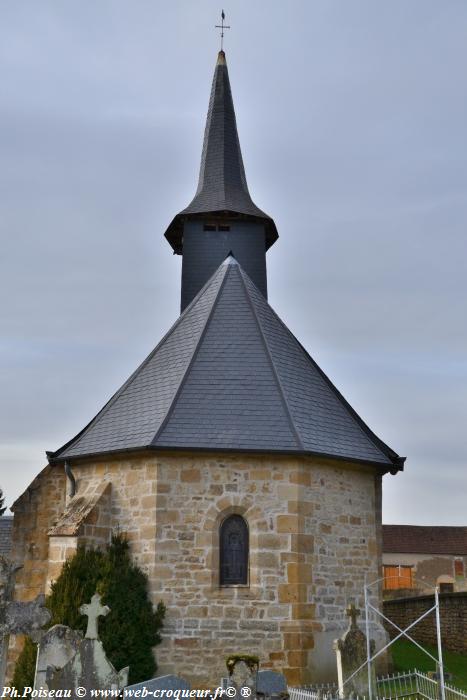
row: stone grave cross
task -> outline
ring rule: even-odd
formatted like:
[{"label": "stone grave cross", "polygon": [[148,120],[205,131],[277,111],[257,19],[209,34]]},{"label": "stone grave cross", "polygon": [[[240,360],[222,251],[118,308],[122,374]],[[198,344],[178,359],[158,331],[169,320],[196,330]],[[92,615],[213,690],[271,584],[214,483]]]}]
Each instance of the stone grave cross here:
[{"label": "stone grave cross", "polygon": [[80,607],[79,612],[88,617],[87,631],[86,632],[85,638],[90,639],[98,639],[98,618],[101,616],[105,616],[110,612],[110,608],[107,605],[101,606],[101,597],[97,592],[92,596],[90,604],[84,604]]},{"label": "stone grave cross", "polygon": [[361,611],[355,607],[354,603],[352,603],[347,606],[346,610],[346,614],[350,619],[351,620],[350,624],[350,628],[354,629],[358,627],[357,624],[357,618],[361,615]]},{"label": "stone grave cross", "polygon": [[[62,658],[68,656],[68,660],[59,667],[52,664],[47,666],[45,680],[48,690],[65,690],[71,688],[81,688],[87,691],[88,695],[93,690],[123,690],[128,684],[128,667],[117,672],[107,657],[102,643],[98,635],[98,618],[107,615],[110,611],[109,607],[101,604],[101,596],[97,593],[92,596],[90,603],[81,605],[79,612],[88,617],[87,631],[84,640],[73,640],[69,648],[70,653],[75,646],[75,654],[63,653]],[[68,628],[62,628],[66,632]],[[57,636],[63,638],[63,634]]]},{"label": "stone grave cross", "polygon": [[[345,610],[345,614],[349,619],[349,625],[343,636],[333,641],[333,648],[336,654],[337,671],[339,692],[339,697],[366,696],[368,692],[368,665],[365,663],[367,659],[367,639],[362,630],[358,627],[357,620],[361,613],[352,602]],[[372,676],[372,684],[376,682],[374,676],[374,668],[370,667],[370,672]],[[372,654],[374,650],[374,641],[370,639],[370,648]]]},{"label": "stone grave cross", "polygon": [[45,607],[45,595],[40,595],[30,602],[13,601],[15,574],[21,567],[0,556],[0,689],[4,686],[6,667],[7,663],[10,634],[27,634],[37,643],[41,634],[41,629],[51,620],[51,614]]}]

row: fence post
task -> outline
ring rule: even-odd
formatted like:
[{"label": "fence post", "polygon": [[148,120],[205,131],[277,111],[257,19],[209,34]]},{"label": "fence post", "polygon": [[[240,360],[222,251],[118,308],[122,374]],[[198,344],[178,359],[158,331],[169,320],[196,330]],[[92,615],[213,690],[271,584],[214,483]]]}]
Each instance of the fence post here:
[{"label": "fence post", "polygon": [[439,597],[439,589],[436,585],[435,592],[435,598],[436,610],[435,608],[436,622],[437,643],[438,651],[438,681],[440,693],[439,692],[440,700],[445,700],[445,694],[444,673],[442,653],[441,631],[440,626]]},{"label": "fence post", "polygon": [[366,642],[367,644],[367,662],[368,684],[368,700],[372,700],[372,690],[371,667],[371,646],[370,642],[369,619],[368,598],[368,594],[366,578],[366,573],[365,571],[364,592],[365,614]]}]

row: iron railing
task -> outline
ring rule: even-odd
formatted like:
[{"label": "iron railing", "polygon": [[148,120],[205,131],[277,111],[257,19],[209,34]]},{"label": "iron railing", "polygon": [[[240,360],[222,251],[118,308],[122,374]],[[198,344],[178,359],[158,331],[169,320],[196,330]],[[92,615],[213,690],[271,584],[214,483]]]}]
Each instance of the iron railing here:
[{"label": "iron railing", "polygon": [[[376,684],[376,700],[400,700],[412,698],[416,700],[439,700],[442,695],[439,681],[417,670],[402,673],[386,675],[378,678]],[[325,684],[320,686],[289,687],[290,700],[340,700],[337,684]],[[467,700],[467,693],[445,682],[444,687],[445,700]],[[365,700],[366,696],[354,696],[352,700]]]}]

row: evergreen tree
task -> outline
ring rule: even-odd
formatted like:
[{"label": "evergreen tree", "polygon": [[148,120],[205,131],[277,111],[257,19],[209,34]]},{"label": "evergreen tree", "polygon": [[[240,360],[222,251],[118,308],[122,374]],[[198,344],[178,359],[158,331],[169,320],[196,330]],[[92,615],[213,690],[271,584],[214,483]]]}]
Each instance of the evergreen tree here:
[{"label": "evergreen tree", "polygon": [[[96,591],[101,594],[103,604],[108,605],[111,610],[108,616],[99,619],[99,635],[108,658],[118,671],[125,666],[130,666],[129,683],[135,683],[153,677],[157,668],[151,649],[162,641],[159,632],[163,625],[165,606],[160,602],[154,611],[148,596],[148,580],[143,571],[131,561],[128,542],[121,534],[115,535],[105,551],[79,548],[74,556],[66,561],[58,578],[52,585],[46,604],[52,615],[50,625],[63,624],[86,633],[87,617],[80,614],[79,609],[83,603],[88,603]],[[27,638],[25,646],[18,659],[15,669],[16,687],[20,690],[33,685],[35,663],[35,645]],[[31,664],[31,652],[34,658]]]},{"label": "evergreen tree", "polygon": [[35,674],[37,648],[29,636],[26,636],[24,645],[16,664],[12,680],[12,684],[21,694],[25,689],[27,687],[33,687]]},{"label": "evergreen tree", "polygon": [[106,617],[100,619],[100,636],[107,654],[114,667],[119,670],[125,666],[130,665],[129,684],[134,683],[154,677],[157,667],[151,649],[162,641],[159,632],[163,624],[165,606],[160,602],[154,611],[148,596],[148,580],[144,572],[131,561],[128,542],[118,534],[113,539],[104,563],[104,572],[101,591],[104,603],[112,610]]},{"label": "evergreen tree", "polygon": [[76,554],[65,562],[58,578],[51,584],[51,591],[46,600],[46,604],[52,615],[50,626],[57,624],[62,624],[85,633],[87,625],[87,618],[79,613],[79,609],[82,604],[89,602],[96,591],[102,593],[101,586],[105,571],[105,561],[109,554],[110,546],[107,551],[87,549],[81,546],[77,550]]},{"label": "evergreen tree", "polygon": [[3,515],[6,510],[6,506],[4,506],[4,498],[3,491],[0,486],[0,516],[4,516]]}]

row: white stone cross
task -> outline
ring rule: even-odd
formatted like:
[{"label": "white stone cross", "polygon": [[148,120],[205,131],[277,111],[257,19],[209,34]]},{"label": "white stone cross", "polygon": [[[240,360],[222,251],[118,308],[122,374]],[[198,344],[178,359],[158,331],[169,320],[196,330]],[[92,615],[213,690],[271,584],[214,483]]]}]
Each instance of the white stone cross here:
[{"label": "white stone cross", "polygon": [[98,639],[98,618],[101,616],[105,616],[110,612],[110,608],[107,605],[101,606],[101,597],[97,592],[92,596],[90,604],[84,604],[80,607],[79,612],[88,617],[87,631],[85,637],[89,639]]}]

